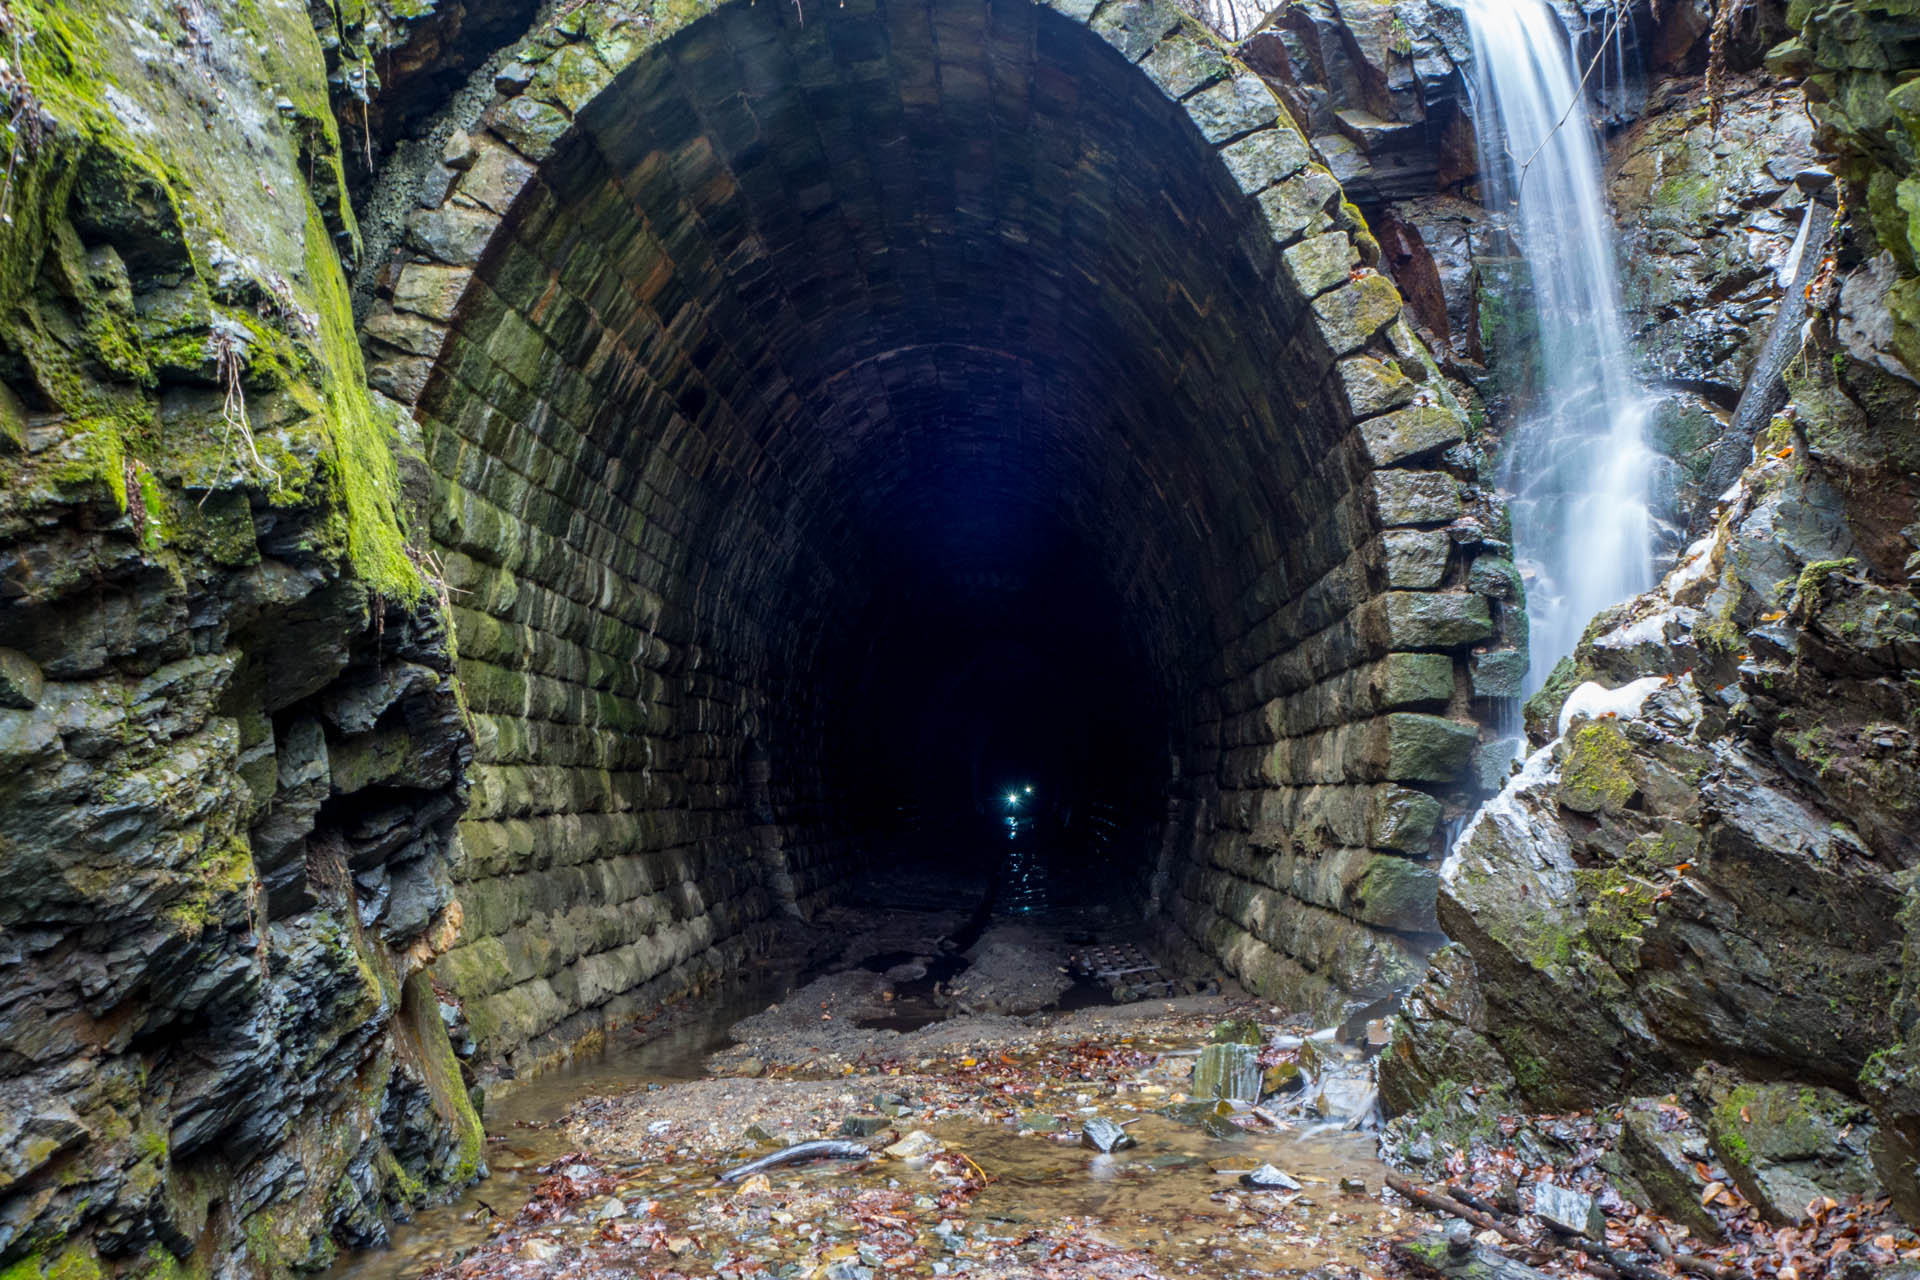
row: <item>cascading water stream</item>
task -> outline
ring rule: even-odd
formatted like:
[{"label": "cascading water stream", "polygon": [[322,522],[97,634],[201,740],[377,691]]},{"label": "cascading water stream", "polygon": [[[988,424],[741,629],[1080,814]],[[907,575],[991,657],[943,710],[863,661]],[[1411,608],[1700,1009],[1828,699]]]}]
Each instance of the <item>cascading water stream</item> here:
[{"label": "cascading water stream", "polygon": [[1649,456],[1643,441],[1644,401],[1632,379],[1621,319],[1612,222],[1604,203],[1599,155],[1572,49],[1545,0],[1461,0],[1475,51],[1473,99],[1486,206],[1509,225],[1527,264],[1539,341],[1537,394],[1514,431],[1503,477],[1513,515],[1516,557],[1527,583],[1532,661],[1525,692],[1535,691],[1596,613],[1651,586],[1651,538],[1646,490]]}]

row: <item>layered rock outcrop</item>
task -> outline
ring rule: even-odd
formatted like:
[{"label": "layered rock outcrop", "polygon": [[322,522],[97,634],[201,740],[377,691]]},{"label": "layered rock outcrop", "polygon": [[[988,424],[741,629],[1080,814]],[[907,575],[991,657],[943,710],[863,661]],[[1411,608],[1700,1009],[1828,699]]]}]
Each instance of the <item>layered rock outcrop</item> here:
[{"label": "layered rock outcrop", "polygon": [[100,1256],[155,1273],[321,1263],[339,1241],[380,1241],[389,1211],[475,1174],[481,1132],[424,967],[459,930],[445,865],[471,748],[454,687],[446,618],[403,540],[393,448],[399,433],[368,397],[337,249],[351,242],[352,214],[341,201],[339,145],[313,32],[304,10],[16,6],[4,14],[24,62],[8,69],[13,142],[0,238],[0,897],[0,1255],[13,1275],[88,1275]]}]

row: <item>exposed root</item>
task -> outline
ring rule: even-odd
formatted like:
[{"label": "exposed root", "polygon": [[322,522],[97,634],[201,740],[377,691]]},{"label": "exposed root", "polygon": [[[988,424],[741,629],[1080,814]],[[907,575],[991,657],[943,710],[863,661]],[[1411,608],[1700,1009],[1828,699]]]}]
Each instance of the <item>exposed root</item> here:
[{"label": "exposed root", "polygon": [[[262,457],[250,426],[242,380],[249,352],[249,335],[243,325],[217,316],[212,324],[209,343],[216,365],[216,372],[226,392],[222,412],[223,432],[220,452],[234,457],[242,472],[250,465],[272,480],[277,491],[281,484],[280,471]],[[235,452],[234,439],[237,434],[245,453]],[[213,490],[211,484],[199,502],[203,506]]]}]

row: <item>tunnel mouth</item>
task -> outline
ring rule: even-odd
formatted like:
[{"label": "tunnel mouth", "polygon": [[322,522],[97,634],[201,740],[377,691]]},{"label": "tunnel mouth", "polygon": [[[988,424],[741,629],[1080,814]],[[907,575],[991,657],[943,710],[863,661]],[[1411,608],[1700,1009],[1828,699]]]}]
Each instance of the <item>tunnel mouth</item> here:
[{"label": "tunnel mouth", "polygon": [[[431,475],[430,527],[454,602],[461,676],[478,741],[457,873],[463,944],[441,965],[489,1055],[535,1053],[618,1019],[652,993],[739,967],[873,869],[973,860],[1002,875],[1007,817],[1045,821],[1073,874],[1157,930],[1162,942],[1237,970],[1392,984],[1416,964],[1433,931],[1418,913],[1379,923],[1342,916],[1350,884],[1313,889],[1319,900],[1271,905],[1294,890],[1208,851],[1223,829],[1270,852],[1341,852],[1345,874],[1379,860],[1418,857],[1474,736],[1462,651],[1492,634],[1487,600],[1463,591],[1467,538],[1435,529],[1466,512],[1457,410],[1435,403],[1395,293],[1362,262],[1370,244],[1269,91],[1174,10],[1116,5],[1085,18],[1018,0],[856,0],[804,16],[781,4],[729,4],[659,41],[582,103],[536,163],[507,147],[483,147],[453,195],[502,209],[416,405]],[[1395,608],[1380,525],[1410,523],[1455,626],[1431,627],[1429,612]],[[1356,428],[1358,418],[1418,414],[1410,439]],[[1394,804],[1430,829],[1375,843]],[[490,117],[504,137],[534,117],[509,98]],[[1009,814],[999,788],[1035,785],[1034,807]],[[1301,960],[1291,939],[1305,927],[1328,938]],[[1383,516],[1380,467],[1404,512]]]}]

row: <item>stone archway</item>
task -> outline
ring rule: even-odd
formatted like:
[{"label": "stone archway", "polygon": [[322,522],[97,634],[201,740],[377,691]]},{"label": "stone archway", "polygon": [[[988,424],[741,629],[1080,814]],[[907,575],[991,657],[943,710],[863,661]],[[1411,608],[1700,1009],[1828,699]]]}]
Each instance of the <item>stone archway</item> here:
[{"label": "stone archway", "polygon": [[1170,6],[853,0],[823,10],[734,2],[678,27],[573,15],[504,74],[484,131],[451,147],[447,197],[415,215],[389,301],[367,321],[374,385],[416,407],[430,480],[428,520],[456,595],[461,679],[480,739],[456,876],[467,915],[462,944],[440,962],[488,1057],[539,1056],[706,971],[743,965],[778,908],[755,858],[733,707],[757,705],[792,893],[802,903],[834,893],[861,856],[845,766],[860,731],[836,719],[864,674],[860,638],[878,627],[937,630],[958,600],[969,618],[1014,618],[1013,602],[1069,598],[1090,628],[1059,659],[1110,648],[1112,697],[1151,709],[1161,753],[1135,752],[1114,776],[1165,783],[1167,741],[1183,763],[1181,828],[1128,874],[1167,886],[1161,943],[1208,953],[1257,989],[1324,1006],[1409,982],[1431,939],[1432,853],[1444,807],[1470,795],[1488,672],[1475,651],[1512,648],[1519,620],[1468,584],[1475,560],[1500,554],[1498,519],[1475,487],[1466,427],[1371,262],[1377,249],[1267,87]]}]

